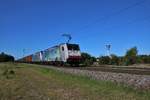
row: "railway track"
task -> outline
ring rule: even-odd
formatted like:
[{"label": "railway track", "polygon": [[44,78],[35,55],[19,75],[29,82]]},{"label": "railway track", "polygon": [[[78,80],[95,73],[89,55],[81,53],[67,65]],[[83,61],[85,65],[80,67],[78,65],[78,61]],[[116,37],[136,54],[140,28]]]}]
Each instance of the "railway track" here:
[{"label": "railway track", "polygon": [[135,74],[140,75],[150,75],[150,68],[143,68],[129,67],[62,67],[65,68],[70,68],[83,70],[96,71],[108,72],[121,73]]},{"label": "railway track", "polygon": [[[123,67],[119,66],[121,67],[117,66],[113,67],[114,66],[108,66],[104,65],[106,66],[92,67],[94,66],[90,67],[81,67],[77,66],[73,67],[67,66],[57,66],[49,64],[46,64],[40,63],[41,65],[48,65],[61,68],[65,68],[76,69],[82,70],[97,71],[107,72],[122,73],[134,74],[139,75],[150,75],[150,68],[146,68],[132,67]],[[36,64],[40,64],[38,63],[33,63]],[[48,66],[44,66],[46,67]]]}]

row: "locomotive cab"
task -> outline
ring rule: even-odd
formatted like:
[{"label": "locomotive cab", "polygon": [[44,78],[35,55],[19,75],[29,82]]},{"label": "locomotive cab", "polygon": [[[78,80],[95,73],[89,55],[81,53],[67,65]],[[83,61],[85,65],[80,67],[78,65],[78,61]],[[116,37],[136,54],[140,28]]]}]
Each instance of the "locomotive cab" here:
[{"label": "locomotive cab", "polygon": [[73,64],[79,64],[81,60],[81,55],[80,48],[78,44],[71,44],[68,43],[61,45],[60,48],[61,53],[62,61],[66,62],[72,65]]}]

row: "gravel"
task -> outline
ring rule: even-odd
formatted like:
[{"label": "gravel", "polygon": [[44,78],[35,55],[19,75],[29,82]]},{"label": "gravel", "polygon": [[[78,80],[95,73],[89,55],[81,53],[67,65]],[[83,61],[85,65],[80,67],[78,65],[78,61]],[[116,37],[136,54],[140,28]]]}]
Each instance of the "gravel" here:
[{"label": "gravel", "polygon": [[144,89],[149,90],[150,88],[150,75],[137,75],[133,74],[117,73],[107,72],[95,71],[83,70],[77,69],[67,68],[49,67],[48,65],[48,68],[50,68],[61,71],[62,72],[68,73],[76,75],[80,75],[87,76],[93,79],[100,80],[111,81],[116,83],[123,84],[127,85],[132,86],[136,89]]}]

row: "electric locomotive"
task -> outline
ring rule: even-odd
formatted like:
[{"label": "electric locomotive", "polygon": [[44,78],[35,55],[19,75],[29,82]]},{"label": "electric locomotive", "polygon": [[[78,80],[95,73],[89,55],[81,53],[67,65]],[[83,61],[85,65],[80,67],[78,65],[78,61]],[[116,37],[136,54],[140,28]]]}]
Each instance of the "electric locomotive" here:
[{"label": "electric locomotive", "polygon": [[66,64],[75,65],[79,65],[81,61],[82,57],[81,59],[81,54],[79,45],[78,44],[62,43],[64,44],[57,45],[42,51],[36,52],[36,53],[25,57],[21,59],[19,59],[19,61],[33,63],[41,63],[56,64],[54,65],[59,64],[63,65]]}]

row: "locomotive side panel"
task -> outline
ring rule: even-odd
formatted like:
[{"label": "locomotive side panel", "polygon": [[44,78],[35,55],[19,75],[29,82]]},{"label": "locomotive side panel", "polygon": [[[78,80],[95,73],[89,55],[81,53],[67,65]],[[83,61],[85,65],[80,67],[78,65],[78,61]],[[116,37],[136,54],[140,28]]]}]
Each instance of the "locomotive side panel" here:
[{"label": "locomotive side panel", "polygon": [[61,61],[66,62],[67,62],[68,56],[68,52],[67,45],[66,44],[62,44],[61,46],[60,44],[60,51]]},{"label": "locomotive side panel", "polygon": [[38,62],[43,61],[43,59],[42,55],[43,57],[42,52],[41,50],[40,52],[38,52],[32,55],[32,61],[34,62]]},{"label": "locomotive side panel", "polygon": [[60,49],[59,46],[55,46],[55,47],[50,48],[43,51],[43,57],[44,61],[61,61],[60,53]]}]

